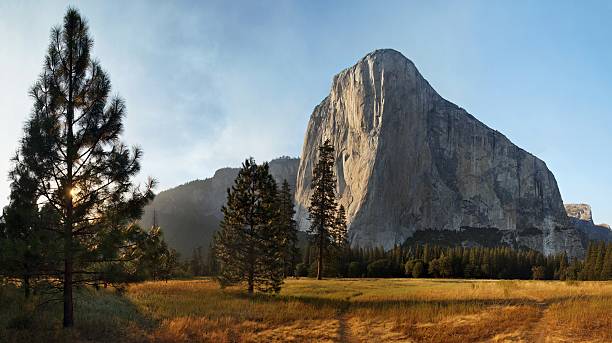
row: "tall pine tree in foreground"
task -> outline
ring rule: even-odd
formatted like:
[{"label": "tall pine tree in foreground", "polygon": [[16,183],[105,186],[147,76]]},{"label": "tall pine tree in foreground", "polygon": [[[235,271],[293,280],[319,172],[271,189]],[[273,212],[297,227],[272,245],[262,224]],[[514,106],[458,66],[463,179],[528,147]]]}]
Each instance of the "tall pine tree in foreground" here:
[{"label": "tall pine tree in foreground", "polygon": [[322,280],[325,255],[330,252],[330,249],[336,246],[345,239],[342,235],[336,220],[337,204],[335,190],[336,192],[336,178],[333,171],[334,163],[334,149],[329,140],[326,140],[323,145],[319,147],[319,154],[318,161],[313,171],[313,178],[311,186],[313,190],[308,210],[309,214],[310,226],[309,231],[313,245],[317,250],[317,279]]},{"label": "tall pine tree in foreground", "polygon": [[284,264],[284,275],[289,276],[294,275],[296,265],[299,252],[297,246],[298,237],[297,236],[297,225],[294,219],[295,213],[293,199],[293,194],[287,181],[288,180],[284,180],[279,193],[279,230],[281,241],[281,246]]},{"label": "tall pine tree in foreground", "polygon": [[143,207],[153,196],[151,188],[155,183],[151,180],[144,191],[132,185],[131,180],[140,169],[139,161],[142,154],[138,148],[130,149],[120,142],[126,105],[119,97],[109,97],[111,86],[110,80],[97,61],[89,55],[94,41],[89,36],[87,23],[75,9],[69,8],[60,27],[53,27],[42,73],[32,88],[30,94],[34,101],[33,111],[26,123],[15,167],[24,169],[35,182],[35,198],[38,204],[53,209],[57,222],[47,228],[56,235],[60,250],[61,267],[50,275],[57,276],[48,280],[63,292],[64,316],[63,327],[73,327],[73,287],[83,283],[96,284],[103,274],[118,269],[110,266],[122,260],[132,260],[137,246],[138,229],[132,224],[141,216]]},{"label": "tall pine tree in foreground", "polygon": [[221,268],[217,278],[222,286],[241,283],[245,283],[249,294],[253,293],[255,289],[264,292],[279,292],[283,281],[282,235],[279,228],[279,210],[276,184],[269,172],[268,163],[258,166],[252,158],[245,160],[232,188],[228,189],[227,204],[221,208],[224,216],[219,229],[215,237],[215,245],[214,250]]}]

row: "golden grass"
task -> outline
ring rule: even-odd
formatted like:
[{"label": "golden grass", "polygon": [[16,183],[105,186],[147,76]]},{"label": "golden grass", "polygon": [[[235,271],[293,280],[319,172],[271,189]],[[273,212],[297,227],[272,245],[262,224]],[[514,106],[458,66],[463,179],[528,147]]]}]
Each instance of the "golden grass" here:
[{"label": "golden grass", "polygon": [[[131,285],[123,297],[104,291],[85,290],[80,293],[76,328],[67,333],[59,329],[59,307],[53,307],[34,315],[30,305],[22,301],[8,303],[0,298],[0,305],[9,305],[10,311],[0,310],[0,341],[123,342],[428,342],[510,342],[574,342],[579,341],[612,342],[612,282],[504,281],[480,280],[400,279],[333,279],[320,281],[309,279],[287,280],[280,296],[260,295],[249,297],[239,287],[220,290],[214,281],[194,280],[144,283]],[[19,313],[33,316],[29,329],[5,328]],[[0,294],[18,299],[15,288]]]}]

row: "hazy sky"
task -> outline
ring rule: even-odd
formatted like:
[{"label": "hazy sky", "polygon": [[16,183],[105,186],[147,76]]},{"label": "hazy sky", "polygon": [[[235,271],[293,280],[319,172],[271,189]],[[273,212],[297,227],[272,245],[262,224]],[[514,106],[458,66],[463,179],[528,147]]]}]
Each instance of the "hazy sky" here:
[{"label": "hazy sky", "polygon": [[208,178],[220,167],[235,166],[252,154],[259,162],[282,155],[299,156],[310,111],[328,94],[332,76],[376,48],[395,48],[413,61],[424,76],[442,96],[460,106],[525,149],[544,160],[555,175],[565,202],[585,202],[593,205],[595,221],[612,223],[610,135],[612,120],[612,3],[589,1],[589,6],[580,6],[581,2],[539,1],[457,1],[384,1],[196,1],[131,1],[36,2],[0,1],[0,206],[7,204],[9,159],[16,149],[24,121],[33,104],[26,93],[41,70],[51,26],[59,24],[69,3],[77,7],[88,20],[95,43],[93,54],[112,77],[113,91],[126,99],[128,111],[124,141],[144,148],[143,178],[151,174],[161,182],[159,191],[197,178]]}]

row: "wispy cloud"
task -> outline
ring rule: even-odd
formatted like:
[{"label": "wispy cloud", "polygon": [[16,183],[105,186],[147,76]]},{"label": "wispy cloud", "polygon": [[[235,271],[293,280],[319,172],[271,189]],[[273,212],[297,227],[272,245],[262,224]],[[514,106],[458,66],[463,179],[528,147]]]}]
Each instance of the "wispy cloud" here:
[{"label": "wispy cloud", "polygon": [[[404,52],[443,96],[463,107],[490,126],[508,135],[515,143],[545,160],[556,176],[565,200],[592,203],[596,219],[612,222],[612,206],[608,198],[611,186],[607,173],[612,166],[609,143],[612,78],[609,62],[612,58],[612,46],[606,43],[612,33],[609,23],[612,7],[604,2],[587,6],[549,2],[508,4],[473,1],[414,2],[390,1],[382,5],[368,1],[205,1],[128,1],[73,2],[89,20],[95,43],[93,52],[111,76],[114,91],[126,99],[128,110],[125,137],[126,143],[141,145],[144,150],[143,178],[150,174],[160,180],[160,190],[192,179],[210,177],[217,168],[238,165],[243,158],[252,156],[261,161],[281,155],[299,155],[307,122],[313,107],[327,94],[332,76],[373,49],[390,47]],[[69,2],[47,2],[21,1],[0,3],[0,207],[8,195],[8,159],[15,151],[23,123],[32,105],[26,93],[40,71],[51,25],[59,24]]]}]

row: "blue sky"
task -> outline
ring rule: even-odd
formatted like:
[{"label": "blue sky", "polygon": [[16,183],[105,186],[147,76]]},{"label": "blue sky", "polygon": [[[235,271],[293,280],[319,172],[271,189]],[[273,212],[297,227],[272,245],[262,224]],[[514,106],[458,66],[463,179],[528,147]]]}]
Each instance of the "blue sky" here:
[{"label": "blue sky", "polygon": [[612,223],[610,132],[612,128],[612,3],[591,1],[580,7],[580,2],[540,1],[396,1],[276,1],[162,1],[158,2],[118,1],[48,1],[41,4],[27,1],[0,1],[0,175],[0,206],[7,204],[9,158],[16,149],[22,126],[32,104],[26,93],[41,69],[50,28],[60,22],[68,4],[76,6],[89,21],[95,44],[93,52],[111,76],[114,91],[126,99],[128,109],[125,142],[140,145],[144,150],[142,178],[152,175],[160,181],[160,190],[194,179],[210,177],[219,167],[236,166],[250,154],[260,161],[283,155],[299,156],[309,115],[328,92],[333,75],[351,65],[368,52],[380,48],[395,48],[413,61],[424,76],[443,97],[459,105],[491,127],[505,134],[516,144],[544,160],[555,175],[565,202],[587,202],[593,206],[595,221]]}]

